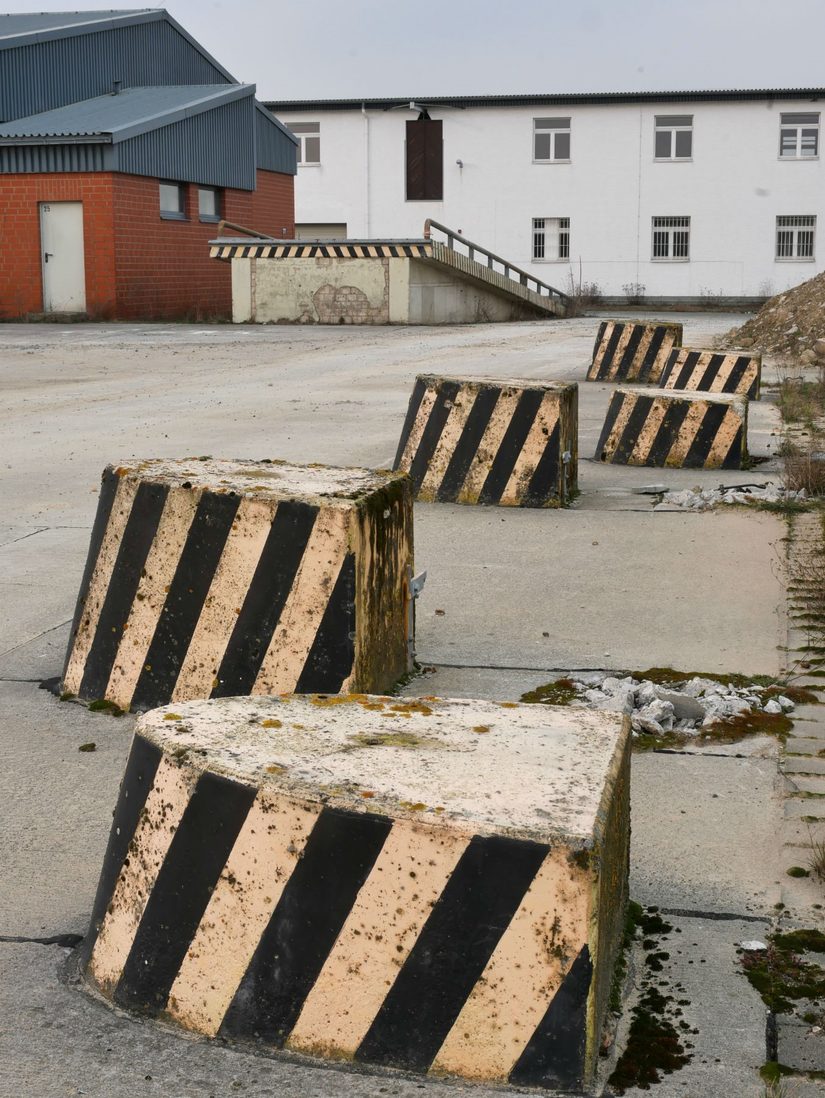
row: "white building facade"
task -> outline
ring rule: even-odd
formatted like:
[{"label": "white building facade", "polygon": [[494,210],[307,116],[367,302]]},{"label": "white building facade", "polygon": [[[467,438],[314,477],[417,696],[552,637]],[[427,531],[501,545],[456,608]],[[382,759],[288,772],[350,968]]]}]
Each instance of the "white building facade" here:
[{"label": "white building facade", "polygon": [[820,156],[822,88],[802,90],[531,96],[272,102],[265,104],[300,137],[301,145],[296,194],[296,235],[305,238],[395,239],[421,237],[425,219],[433,218],[565,292],[595,287],[606,299],[710,302],[762,299],[811,277],[825,267],[825,177]]}]

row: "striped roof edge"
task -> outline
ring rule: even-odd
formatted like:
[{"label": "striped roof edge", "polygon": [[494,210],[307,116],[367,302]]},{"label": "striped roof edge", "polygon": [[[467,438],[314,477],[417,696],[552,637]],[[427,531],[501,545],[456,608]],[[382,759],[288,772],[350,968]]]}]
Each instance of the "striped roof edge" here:
[{"label": "striped roof edge", "polygon": [[509,94],[503,95],[429,96],[301,100],[264,100],[265,106],[275,112],[323,110],[338,111],[368,109],[385,111],[409,106],[410,102],[430,108],[447,107],[462,109],[474,107],[525,106],[544,106],[676,102],[709,102],[790,99],[817,101],[825,97],[825,88],[796,88],[792,89],[734,89],[666,91]]},{"label": "striped roof edge", "polygon": [[110,94],[74,103],[49,111],[0,124],[0,144],[6,145],[26,141],[41,143],[69,138],[102,139],[114,144],[171,124],[184,118],[194,116],[236,100],[254,96],[255,85],[233,84],[214,85],[167,86],[127,88],[117,94]]},{"label": "striped roof edge", "polygon": [[237,83],[235,78],[163,8],[41,13],[13,13],[0,15],[0,50],[29,45],[39,42],[83,35],[113,29],[119,26],[162,21],[166,21],[230,83]]}]

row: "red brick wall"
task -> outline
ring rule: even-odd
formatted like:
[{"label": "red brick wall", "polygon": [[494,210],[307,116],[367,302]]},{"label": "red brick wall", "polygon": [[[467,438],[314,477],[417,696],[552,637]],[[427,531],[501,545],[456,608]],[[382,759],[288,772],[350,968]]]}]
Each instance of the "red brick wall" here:
[{"label": "red brick wall", "polygon": [[[229,317],[231,313],[230,265],[209,258],[208,241],[217,235],[217,224],[198,221],[198,185],[186,185],[187,221],[164,220],[160,218],[158,181],[152,178],[108,173],[57,174],[0,176],[0,317],[9,318],[42,311],[41,253],[38,202],[83,201],[87,310],[90,316],[102,318],[153,319]],[[224,189],[222,216],[230,221],[279,237],[294,235],[293,176],[259,170],[256,192]]]},{"label": "red brick wall", "polygon": [[112,175],[108,173],[62,174],[0,175],[0,317],[6,318],[41,312],[43,308],[39,202],[80,201],[84,203],[84,242],[87,309],[92,316],[112,316],[115,308],[114,245],[112,226]]}]

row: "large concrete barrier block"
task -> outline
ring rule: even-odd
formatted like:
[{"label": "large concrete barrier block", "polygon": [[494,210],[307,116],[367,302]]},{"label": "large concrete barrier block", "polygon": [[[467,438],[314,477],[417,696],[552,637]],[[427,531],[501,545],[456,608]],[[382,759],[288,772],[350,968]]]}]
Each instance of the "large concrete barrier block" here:
[{"label": "large concrete barrier block", "polygon": [[195,460],[147,461],[105,469],[86,569],[77,603],[62,684],[63,690],[89,702],[102,698],[122,708],[146,709],[172,700],[291,691],[386,690],[412,667],[410,580],[413,548],[411,491],[407,477],[383,472],[268,462]]},{"label": "large concrete barrier block", "polygon": [[550,507],[565,505],[577,493],[578,439],[578,388],[576,384],[542,381],[422,375],[416,379],[393,468],[409,472],[417,500],[504,506]]},{"label": "large concrete barrier block", "polygon": [[723,353],[679,347],[671,351],[659,382],[660,387],[673,390],[686,390],[743,395],[755,401],[760,395],[762,354],[736,351]]},{"label": "large concrete barrier block", "polygon": [[474,1079],[580,1091],[592,1082],[627,897],[630,751],[628,719],[585,709],[503,705],[490,702],[343,695],[215,700],[159,709],[139,718],[81,962],[90,983],[115,1004],[176,1023],[199,1034],[336,1059]]},{"label": "large concrete barrier block", "polygon": [[748,463],[747,434],[748,400],[744,397],[688,392],[652,391],[646,388],[620,387],[613,394],[596,451],[596,460],[616,464],[676,468],[741,469]]},{"label": "large concrete barrier block", "polygon": [[587,374],[587,381],[617,381],[649,383],[654,384],[658,382],[673,348],[682,345],[683,328],[681,324],[673,323],[665,324],[607,320],[601,323],[594,346],[592,361]]}]

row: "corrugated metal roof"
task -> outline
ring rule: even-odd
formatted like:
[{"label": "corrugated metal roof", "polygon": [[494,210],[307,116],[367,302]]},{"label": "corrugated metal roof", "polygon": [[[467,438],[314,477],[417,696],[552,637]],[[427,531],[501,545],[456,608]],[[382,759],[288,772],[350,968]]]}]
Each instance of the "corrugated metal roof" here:
[{"label": "corrugated metal roof", "polygon": [[154,20],[164,17],[160,9],[145,9],[20,13],[0,14],[0,48],[23,44],[23,40],[53,32],[58,32],[87,26],[95,30],[104,29],[100,24],[116,25],[125,22],[133,22],[136,17],[151,16]]},{"label": "corrugated metal roof", "polygon": [[360,110],[363,105],[366,109],[381,110],[409,107],[410,101],[431,108],[446,107],[457,108],[511,106],[546,106],[678,102],[770,100],[779,99],[802,100],[818,100],[825,97],[825,88],[797,88],[793,89],[735,89],[627,92],[551,93],[463,96],[418,96],[383,98],[264,101],[269,110],[279,114],[301,111],[340,110]]},{"label": "corrugated metal roof", "polygon": [[0,125],[0,142],[7,144],[22,140],[37,141],[72,138],[108,138],[115,143],[224,105],[238,99],[254,96],[255,85],[223,84],[127,88],[119,93],[88,99],[46,112],[19,119]]}]

